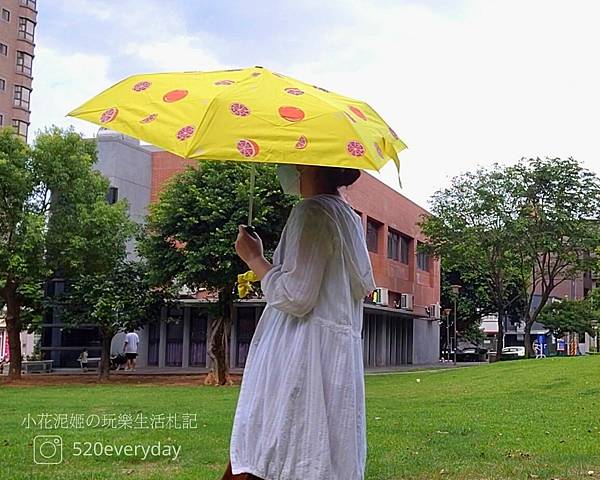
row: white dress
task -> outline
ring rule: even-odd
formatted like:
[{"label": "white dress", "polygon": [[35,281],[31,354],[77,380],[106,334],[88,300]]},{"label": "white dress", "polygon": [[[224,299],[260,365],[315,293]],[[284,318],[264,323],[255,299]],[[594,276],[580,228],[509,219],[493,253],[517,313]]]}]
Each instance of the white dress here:
[{"label": "white dress", "polygon": [[248,353],[231,434],[230,457],[233,475],[246,472],[267,480],[364,480],[367,450],[363,359],[361,334],[363,318],[363,298],[376,288],[360,216],[339,196],[328,194],[319,194],[302,200],[292,209],[273,257],[273,267],[260,282],[267,304],[259,321]]}]

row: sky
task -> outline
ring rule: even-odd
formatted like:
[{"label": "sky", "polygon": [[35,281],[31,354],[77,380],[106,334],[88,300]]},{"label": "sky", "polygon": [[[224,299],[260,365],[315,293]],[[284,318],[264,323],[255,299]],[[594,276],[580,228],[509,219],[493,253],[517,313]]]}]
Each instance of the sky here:
[{"label": "sky", "polygon": [[598,60],[600,3],[595,0],[257,0],[212,1],[198,0],[40,0],[38,9],[30,133],[53,124],[74,127],[90,137],[98,127],[64,115],[105,88],[132,74],[163,71],[210,70],[261,66],[369,103],[409,147],[400,153],[402,187],[398,185],[395,165],[390,161],[377,177],[426,209],[433,193],[450,185],[451,178],[484,165],[513,163],[524,157],[573,157],[600,175],[600,64]]}]

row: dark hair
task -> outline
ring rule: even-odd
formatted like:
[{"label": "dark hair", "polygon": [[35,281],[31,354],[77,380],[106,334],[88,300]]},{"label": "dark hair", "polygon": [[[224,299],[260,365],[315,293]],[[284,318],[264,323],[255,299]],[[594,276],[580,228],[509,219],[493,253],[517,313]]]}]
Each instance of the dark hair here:
[{"label": "dark hair", "polygon": [[348,186],[357,181],[361,174],[361,169],[323,166],[322,169],[322,175],[325,180],[326,185],[328,186],[330,190],[335,190],[342,186]]}]

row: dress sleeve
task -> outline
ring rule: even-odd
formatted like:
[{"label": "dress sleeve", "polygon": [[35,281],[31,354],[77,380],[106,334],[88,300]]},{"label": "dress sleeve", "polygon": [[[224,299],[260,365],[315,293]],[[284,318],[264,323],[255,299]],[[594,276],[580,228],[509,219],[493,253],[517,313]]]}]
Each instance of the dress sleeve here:
[{"label": "dress sleeve", "polygon": [[273,266],[261,280],[261,287],[268,304],[293,316],[302,317],[308,314],[314,307],[317,301],[327,263],[333,251],[337,230],[331,218],[318,203],[305,199],[294,207],[289,217],[285,240],[285,248],[282,262]]}]

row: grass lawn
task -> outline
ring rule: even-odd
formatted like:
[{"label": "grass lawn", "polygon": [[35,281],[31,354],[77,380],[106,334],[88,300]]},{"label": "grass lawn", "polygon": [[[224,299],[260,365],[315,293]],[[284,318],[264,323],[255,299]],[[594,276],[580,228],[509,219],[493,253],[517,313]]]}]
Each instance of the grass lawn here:
[{"label": "grass lawn", "polygon": [[[600,356],[505,362],[468,368],[367,376],[368,461],[366,478],[374,480],[399,479],[600,479]],[[183,479],[220,480],[228,459],[229,436],[240,386],[223,387],[110,384],[106,385],[24,386],[0,386],[0,479]],[[40,414],[75,414],[83,414],[87,422],[96,415],[143,414],[147,420],[152,414],[196,414],[196,428],[179,429],[85,428],[63,428],[48,430],[22,424],[29,414],[37,419]],[[178,460],[150,456],[145,461],[138,457],[74,456],[73,442],[100,442],[104,445],[151,445],[158,443],[181,446]],[[40,434],[61,435],[63,443],[63,462],[57,465],[36,465],[33,461],[33,438]],[[83,452],[89,447],[82,443]]]}]

